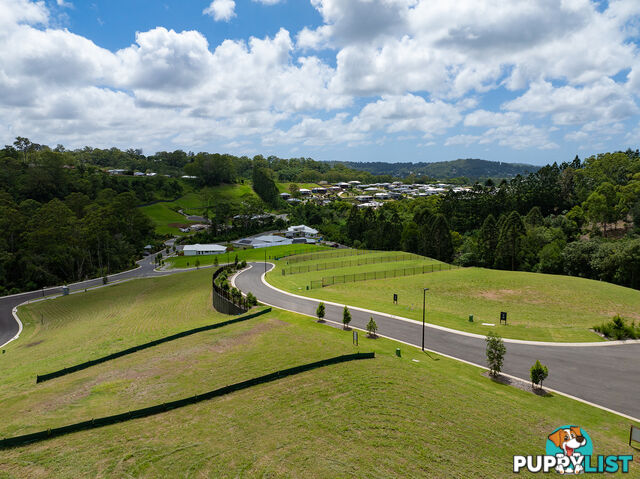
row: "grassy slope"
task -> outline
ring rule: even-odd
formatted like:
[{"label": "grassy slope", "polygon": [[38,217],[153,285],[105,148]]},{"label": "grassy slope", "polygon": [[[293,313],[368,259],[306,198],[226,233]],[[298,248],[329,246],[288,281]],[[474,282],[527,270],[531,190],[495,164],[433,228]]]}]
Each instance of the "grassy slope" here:
[{"label": "grassy slope", "polygon": [[[190,192],[175,201],[171,202],[163,202],[141,208],[141,210],[150,217],[156,226],[157,233],[162,235],[171,234],[180,234],[178,227],[168,225],[176,223],[182,225],[194,224],[196,222],[190,222],[182,215],[172,210],[172,208],[180,208],[186,213],[192,215],[199,215],[203,214],[205,205],[201,194],[197,192]],[[235,184],[231,185],[222,185],[210,188],[212,196],[210,201],[214,203],[217,201],[224,200],[234,202],[241,202],[244,198],[251,197],[257,197],[249,184]]]},{"label": "grassy slope", "polygon": [[[280,262],[276,271],[267,276],[269,282],[277,287],[308,296],[390,313],[420,320],[422,315],[422,288],[429,287],[427,313],[429,322],[460,330],[483,334],[492,329],[507,338],[546,341],[601,341],[600,337],[588,329],[619,314],[628,319],[640,319],[640,292],[632,289],[596,281],[564,276],[472,268],[389,279],[342,284],[306,291],[309,280],[340,273],[335,270],[287,276],[281,276],[279,269],[287,266]],[[371,270],[376,264],[347,269],[341,273]],[[508,326],[499,325],[500,311],[508,311]],[[378,264],[379,269],[392,268],[394,263]],[[393,293],[399,294],[399,305],[392,304]],[[474,314],[474,323],[467,322],[469,314]],[[493,327],[483,326],[483,322],[497,324]]]},{"label": "grassy slope", "polygon": [[[487,380],[476,368],[444,358],[431,357],[404,346],[402,360],[392,355],[398,344],[384,339],[372,340],[361,337],[360,351],[376,350],[377,359],[329,367],[161,415],[71,435],[2,452],[1,477],[161,476],[234,477],[240,476],[315,477],[509,477],[513,454],[542,454],[546,435],[560,424],[574,423],[584,427],[594,440],[599,454],[627,454],[628,421],[561,396],[541,397]],[[3,414],[0,436],[30,431],[182,397],[297,364],[354,351],[350,333],[320,325],[305,317],[281,312],[219,330],[189,337],[37,386],[33,382],[35,372],[110,351],[179,329],[223,319],[209,308],[209,273],[201,271],[148,280],[142,280],[20,308],[26,331],[0,358],[4,372],[0,392]],[[123,336],[117,344],[103,344],[108,335]],[[44,326],[39,325],[40,312],[46,316]],[[640,474],[637,463],[629,477]]]},{"label": "grassy slope", "polygon": [[[311,245],[287,245],[264,248],[232,251],[221,255],[206,255],[197,257],[200,261],[201,266],[214,264],[216,256],[220,263],[224,263],[234,261],[236,254],[239,261],[245,260],[249,262],[252,261],[264,261],[266,251],[267,261],[272,261],[274,258],[290,254],[311,252],[326,249],[328,247]],[[173,268],[181,268],[194,267],[196,256],[179,256],[177,257],[171,257],[166,259],[166,263]]]}]

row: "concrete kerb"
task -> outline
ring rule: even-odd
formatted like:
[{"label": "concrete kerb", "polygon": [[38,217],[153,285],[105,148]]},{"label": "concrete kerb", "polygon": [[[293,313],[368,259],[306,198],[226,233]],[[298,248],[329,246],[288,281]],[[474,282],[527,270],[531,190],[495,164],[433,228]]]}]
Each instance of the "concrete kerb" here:
[{"label": "concrete kerb", "polygon": [[[503,338],[504,343],[521,344],[535,346],[577,347],[601,347],[640,343],[640,340],[627,340],[594,342],[581,342],[577,343],[561,342],[550,342],[534,341]],[[344,304],[299,295],[282,290],[272,285],[266,281],[264,273],[261,278],[263,284],[272,289],[286,295],[302,299],[316,301],[321,301],[327,304],[342,307]],[[398,320],[412,323],[422,325],[420,321],[391,314],[367,309],[354,306],[346,305],[351,309],[373,314],[377,314]],[[471,337],[478,339],[485,339],[485,336],[477,334],[453,329],[431,323],[425,323],[426,327],[464,336]],[[274,263],[267,263],[272,265],[275,269]]]},{"label": "concrete kerb", "polygon": [[[563,392],[552,388],[544,387],[545,390],[605,411],[635,422],[640,424],[640,419],[606,407]],[[485,371],[490,369],[482,365],[440,352],[436,350],[425,348],[425,351],[450,359],[464,363],[481,369]],[[377,336],[409,346],[421,350],[420,346],[388,336],[378,333]],[[316,319],[315,316],[291,310],[277,306],[261,301],[261,303],[274,308],[287,311]],[[531,381],[505,373],[501,373],[501,375],[528,385]],[[331,323],[338,326],[343,324],[336,321],[324,319],[324,323]],[[281,291],[265,282],[265,273],[260,277],[264,283],[276,290]],[[351,329],[355,329],[364,332],[368,332],[364,329],[351,326]],[[325,303],[334,305],[343,306],[342,304],[330,303],[325,301]],[[364,311],[370,311],[360,308],[352,308]],[[293,295],[305,299],[314,299],[299,296]],[[378,312],[373,313],[380,314]]]}]

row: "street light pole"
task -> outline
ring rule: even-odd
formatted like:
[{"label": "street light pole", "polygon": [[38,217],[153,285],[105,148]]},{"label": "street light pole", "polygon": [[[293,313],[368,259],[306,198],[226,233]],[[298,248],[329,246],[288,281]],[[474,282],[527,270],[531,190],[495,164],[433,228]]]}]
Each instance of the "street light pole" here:
[{"label": "street light pole", "polygon": [[265,271],[265,275],[267,271],[267,252],[266,247],[264,250],[265,254],[265,258],[264,262],[265,266],[264,265]]},{"label": "street light pole", "polygon": [[422,351],[424,351],[425,337],[425,321],[426,301],[426,291],[430,290],[428,288],[423,288],[423,315],[422,336]]}]

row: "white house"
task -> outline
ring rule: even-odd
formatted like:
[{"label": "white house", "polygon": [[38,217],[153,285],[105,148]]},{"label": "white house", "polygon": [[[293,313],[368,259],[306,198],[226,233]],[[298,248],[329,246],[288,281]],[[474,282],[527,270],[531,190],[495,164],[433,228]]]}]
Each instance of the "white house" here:
[{"label": "white house", "polygon": [[300,195],[305,196],[311,195],[311,190],[304,188],[300,188],[298,191]]},{"label": "white house", "polygon": [[305,225],[300,225],[296,226],[292,226],[287,229],[286,236],[289,237],[312,237],[318,235],[318,230],[312,228]]},{"label": "white house", "polygon": [[221,254],[225,253],[227,249],[225,246],[214,244],[196,244],[194,245],[184,245],[183,251],[185,256],[208,255],[212,255]]}]

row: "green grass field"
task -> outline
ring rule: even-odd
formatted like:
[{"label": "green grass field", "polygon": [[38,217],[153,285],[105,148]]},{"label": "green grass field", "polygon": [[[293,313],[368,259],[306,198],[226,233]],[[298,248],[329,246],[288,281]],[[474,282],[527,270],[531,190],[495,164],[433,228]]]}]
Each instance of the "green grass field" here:
[{"label": "green grass field", "polygon": [[163,235],[179,235],[183,234],[179,230],[179,226],[187,226],[195,223],[186,219],[186,217],[169,208],[169,205],[173,203],[156,203],[156,204],[139,208],[154,222],[156,233]]},{"label": "green grass field", "polygon": [[172,202],[162,202],[149,206],[141,207],[142,211],[149,216],[156,226],[156,232],[161,235],[182,235],[178,227],[196,223],[187,220],[185,216],[177,213],[176,209],[182,209],[187,215],[202,215],[206,209],[207,203],[212,204],[223,200],[235,203],[240,203],[248,198],[258,198],[250,184],[236,184],[228,185],[224,184],[215,187],[207,188],[205,192],[190,192]]},{"label": "green grass field", "polygon": [[284,245],[264,248],[237,250],[218,255],[190,256],[182,256],[170,257],[165,260],[169,268],[187,268],[194,267],[196,258],[200,261],[200,266],[212,265],[217,257],[219,263],[226,263],[234,261],[237,254],[239,262],[244,260],[248,262],[255,261],[264,261],[266,252],[267,261],[273,261],[275,257],[280,257],[292,254],[297,254],[324,250],[329,248],[328,247],[316,245]]},{"label": "green grass field", "polygon": [[[600,454],[632,454],[627,444],[629,422],[614,415],[557,395],[542,397],[489,380],[477,368],[402,345],[403,358],[393,356],[397,343],[384,339],[370,340],[361,335],[359,351],[376,351],[376,359],[327,367],[163,414],[2,451],[0,477],[326,477],[511,477],[513,454],[543,454],[547,434],[561,424],[578,424],[588,431]],[[246,322],[171,342],[36,386],[34,374],[85,360],[180,330],[224,319],[210,307],[210,271],[200,271],[140,280],[21,307],[19,313],[26,326],[20,339],[7,346],[7,353],[1,356],[3,421],[0,425],[0,437],[25,433],[188,396],[284,368],[358,350],[351,344],[351,333],[321,325],[306,317],[279,311]],[[640,466],[637,462],[628,477],[638,477]]]},{"label": "green grass field", "polygon": [[[268,281],[276,287],[302,295],[398,315],[418,320],[422,319],[422,289],[427,287],[427,318],[429,322],[451,328],[484,335],[491,329],[506,338],[529,340],[575,342],[602,341],[601,337],[589,330],[595,325],[611,319],[616,313],[631,321],[640,319],[640,291],[602,282],[566,276],[470,268],[419,275],[342,284],[311,290],[306,289],[310,282],[328,276],[358,272],[391,269],[410,265],[410,263],[386,263],[283,276],[280,271],[289,267],[281,260],[276,270],[266,276]],[[508,312],[508,325],[500,325],[499,318],[501,310]],[[394,292],[400,296],[396,306],[392,300]],[[469,315],[474,315],[474,323],[468,321]],[[496,326],[483,326],[482,323],[492,323]]]}]

